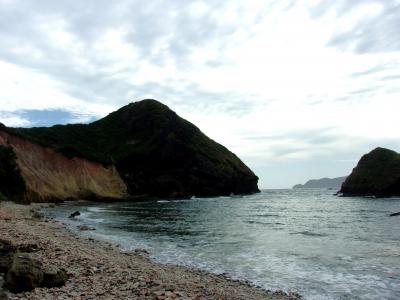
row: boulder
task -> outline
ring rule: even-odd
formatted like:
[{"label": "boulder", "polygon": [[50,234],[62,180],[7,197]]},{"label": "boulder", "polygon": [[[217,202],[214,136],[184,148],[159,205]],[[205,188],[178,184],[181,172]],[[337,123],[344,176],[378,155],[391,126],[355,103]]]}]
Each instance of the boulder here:
[{"label": "boulder", "polygon": [[1,291],[0,292],[0,300],[8,300],[9,298],[5,292]]},{"label": "boulder", "polygon": [[80,230],[78,231],[91,231],[96,229],[92,227],[87,225],[80,225],[76,227]]},{"label": "boulder", "polygon": [[59,269],[55,267],[48,267],[48,268],[44,270],[44,274],[42,283],[41,284],[42,287],[52,288],[53,287],[60,287],[64,285],[68,279],[68,277],[67,272],[63,269]]},{"label": "boulder", "polygon": [[38,261],[33,259],[26,255],[16,255],[7,273],[5,285],[7,289],[14,293],[17,293],[26,291],[30,291],[37,287],[41,286],[44,276],[42,268],[42,264]]},{"label": "boulder", "polygon": [[11,265],[16,249],[11,243],[5,240],[0,240],[0,273],[6,273]]}]

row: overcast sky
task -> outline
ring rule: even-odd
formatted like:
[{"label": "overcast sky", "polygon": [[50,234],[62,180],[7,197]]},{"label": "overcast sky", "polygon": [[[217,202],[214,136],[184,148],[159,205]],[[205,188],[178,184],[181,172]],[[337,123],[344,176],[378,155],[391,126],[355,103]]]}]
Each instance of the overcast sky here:
[{"label": "overcast sky", "polygon": [[342,176],[350,173],[361,155],[380,145],[400,152],[400,1],[393,0],[369,1],[365,0],[329,1],[245,1],[239,0],[175,1],[43,0],[0,0],[0,121],[9,126],[34,126],[73,122],[88,122],[97,119],[130,102],[148,98],[158,99],[182,116],[197,125],[202,131],[234,152],[260,176],[260,188],[284,188],[313,178]]}]

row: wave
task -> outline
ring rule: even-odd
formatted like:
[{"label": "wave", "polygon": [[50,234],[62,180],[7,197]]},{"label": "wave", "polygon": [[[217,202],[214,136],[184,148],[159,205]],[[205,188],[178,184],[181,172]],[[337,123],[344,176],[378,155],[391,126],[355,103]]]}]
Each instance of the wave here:
[{"label": "wave", "polygon": [[302,235],[316,237],[324,237],[329,235],[327,234],[317,233],[309,231],[302,231],[298,232],[290,233],[292,235]]}]

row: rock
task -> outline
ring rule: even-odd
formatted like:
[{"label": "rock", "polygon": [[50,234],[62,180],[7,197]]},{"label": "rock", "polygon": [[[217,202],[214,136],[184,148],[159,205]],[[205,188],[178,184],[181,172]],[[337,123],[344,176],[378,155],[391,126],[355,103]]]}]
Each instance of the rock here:
[{"label": "rock", "polygon": [[95,230],[95,228],[87,225],[80,225],[76,227],[80,230],[78,231],[91,231]]},{"label": "rock", "polygon": [[0,300],[8,300],[9,299],[8,295],[4,292],[2,291],[0,291]]},{"label": "rock", "polygon": [[166,291],[165,294],[166,298],[167,297],[175,298],[176,296],[176,294],[171,291]]},{"label": "rock", "polygon": [[48,287],[46,288],[56,287],[60,287],[64,285],[68,279],[68,277],[67,272],[63,269],[58,270],[57,268],[53,267],[52,268],[46,269],[44,272],[43,280],[41,284],[42,287]]},{"label": "rock", "polygon": [[6,288],[12,292],[15,293],[34,290],[33,289],[40,286],[43,280],[43,276],[44,276],[41,263],[27,256],[23,255],[16,255],[7,273],[6,278]]},{"label": "rock", "polygon": [[75,217],[80,215],[80,212],[78,211],[74,211],[76,212],[71,213],[69,217],[70,218],[75,218]]},{"label": "rock", "polygon": [[32,219],[35,220],[40,220],[44,218],[44,215],[41,213],[37,211],[33,211],[32,214]]},{"label": "rock", "polygon": [[382,148],[377,148],[372,151],[361,158],[357,165],[353,170],[350,176],[346,179],[341,188],[340,193],[344,196],[370,196],[381,197],[400,196],[400,154],[388,149]]},{"label": "rock", "polygon": [[134,249],[134,251],[136,254],[149,255],[149,253],[146,249],[140,248],[136,248],[138,249]]},{"label": "rock", "polygon": [[5,240],[0,240],[0,273],[7,273],[8,270],[12,263],[12,262],[16,248],[9,242]]},{"label": "rock", "polygon": [[26,189],[25,183],[18,165],[16,160],[18,159],[13,147],[7,143],[3,144],[1,142],[1,135],[0,138],[0,200],[12,200],[19,201],[22,199]]},{"label": "rock", "polygon": [[18,252],[29,253],[36,252],[40,250],[40,248],[37,244],[31,243],[27,243],[29,244],[25,244],[19,245],[16,247]]},{"label": "rock", "polygon": [[398,213],[393,213],[389,215],[390,217],[395,216],[399,216],[400,214],[400,212],[396,212]]}]

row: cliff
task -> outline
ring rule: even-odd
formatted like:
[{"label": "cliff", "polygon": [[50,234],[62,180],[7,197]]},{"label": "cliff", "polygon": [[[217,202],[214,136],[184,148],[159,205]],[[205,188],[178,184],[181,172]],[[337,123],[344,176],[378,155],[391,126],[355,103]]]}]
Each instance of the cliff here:
[{"label": "cliff", "polygon": [[400,196],[400,154],[388,149],[382,148],[377,148],[369,153],[364,155],[353,170],[351,174],[342,185],[340,192],[344,196],[375,196],[379,197],[396,196]]},{"label": "cliff", "polygon": [[12,128],[0,127],[0,144],[11,146],[15,154],[18,167],[26,186],[25,197],[35,201],[48,201],[45,199],[75,199],[79,198],[124,199],[141,197],[148,198],[172,198],[198,196],[214,196],[234,194],[245,194],[258,192],[257,177],[239,158],[227,149],[204,135],[196,126],[181,118],[166,106],[155,100],[143,100],[128,105],[100,120],[86,125],[81,124],[58,125],[50,127],[26,128]]},{"label": "cliff", "polygon": [[314,179],[307,181],[304,185],[302,184],[298,184],[294,186],[293,185],[293,189],[302,188],[326,188],[339,189],[346,178],[346,175],[345,177],[329,178]]},{"label": "cliff", "polygon": [[[18,171],[23,180],[18,190],[10,191],[4,190],[7,197],[19,200],[39,202],[53,201],[71,199],[89,199],[92,197],[98,199],[121,199],[127,197],[126,186],[118,174],[113,167],[105,167],[100,164],[81,158],[68,158],[56,152],[52,149],[44,147],[8,133],[4,130],[0,130],[0,145],[7,147],[15,154]],[[8,188],[12,186],[15,187],[15,184],[8,184]]]}]

